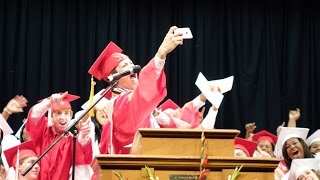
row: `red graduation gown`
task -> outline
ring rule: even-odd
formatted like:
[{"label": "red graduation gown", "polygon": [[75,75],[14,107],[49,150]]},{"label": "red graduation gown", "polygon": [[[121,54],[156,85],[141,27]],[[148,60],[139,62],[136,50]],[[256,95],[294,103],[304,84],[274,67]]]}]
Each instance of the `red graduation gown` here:
[{"label": "red graduation gown", "polygon": [[[70,176],[70,169],[72,165],[73,139],[71,135],[66,135],[41,159],[40,164],[40,171],[39,180],[68,180]],[[31,109],[28,115],[28,120],[26,124],[26,129],[32,139],[34,140],[36,148],[36,152],[39,156],[53,143],[55,139],[59,137],[61,134],[55,136],[52,127],[47,127],[47,117],[43,116],[39,121],[38,124],[35,124],[31,117]],[[81,146],[77,141],[76,146],[76,154],[75,165],[81,165],[90,164],[92,160],[92,153],[91,140],[85,145]]]},{"label": "red graduation gown", "polygon": [[[112,119],[113,123],[112,127],[103,128],[103,134],[109,134],[105,131],[110,131],[110,128],[112,128],[112,141],[114,149],[114,154],[125,154],[129,153],[130,149],[124,147],[132,142],[137,129],[142,128],[151,128],[150,118],[150,114],[167,95],[166,83],[166,79],[165,74],[163,68],[161,71],[159,77],[157,77],[156,72],[156,68],[154,60],[152,60],[144,67],[143,67],[139,75],[139,83],[137,87],[132,91],[128,91],[124,94],[120,95],[114,102],[113,115]],[[102,154],[107,153],[108,148],[108,144],[110,141],[110,135],[103,136],[102,134],[100,149]]]}]

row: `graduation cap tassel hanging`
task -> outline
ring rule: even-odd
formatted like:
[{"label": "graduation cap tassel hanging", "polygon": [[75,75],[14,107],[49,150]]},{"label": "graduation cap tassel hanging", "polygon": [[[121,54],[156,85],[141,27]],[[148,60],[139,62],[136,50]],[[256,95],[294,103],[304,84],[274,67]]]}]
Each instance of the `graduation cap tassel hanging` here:
[{"label": "graduation cap tassel hanging", "polygon": [[[93,103],[94,99],[94,87],[96,84],[96,83],[93,79],[93,75],[91,78],[91,87],[90,92],[89,103],[90,107]],[[93,107],[89,112],[89,116],[92,117],[94,117],[94,112]]]}]

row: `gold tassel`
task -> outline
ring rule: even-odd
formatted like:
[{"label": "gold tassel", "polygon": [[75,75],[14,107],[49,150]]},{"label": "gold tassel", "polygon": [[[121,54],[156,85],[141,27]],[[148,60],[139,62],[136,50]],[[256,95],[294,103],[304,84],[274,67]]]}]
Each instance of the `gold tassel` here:
[{"label": "gold tassel", "polygon": [[[94,100],[94,87],[96,84],[96,83],[93,79],[93,75],[91,78],[91,87],[89,101],[89,106],[91,106],[93,104]],[[89,116],[92,117],[94,117],[94,109],[92,108],[89,112]]]}]

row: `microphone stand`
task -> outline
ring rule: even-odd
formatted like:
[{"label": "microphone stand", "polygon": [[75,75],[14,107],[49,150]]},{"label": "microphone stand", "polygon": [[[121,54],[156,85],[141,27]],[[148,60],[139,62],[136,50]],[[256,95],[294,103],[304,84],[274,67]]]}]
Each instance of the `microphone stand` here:
[{"label": "microphone stand", "polygon": [[[109,82],[111,83],[107,89],[101,94],[101,98],[100,96],[88,109],[84,110],[84,112],[65,130],[63,134],[54,141],[40,156],[30,165],[22,172],[22,176],[25,176],[33,167],[36,164],[55,146],[65,135],[69,134],[69,132],[74,133],[71,131],[77,131],[75,127],[75,126],[99,101],[118,84],[118,81],[112,81],[114,82]],[[73,158],[72,167],[73,171],[72,172],[72,180],[74,180],[74,170],[75,162],[74,164],[75,158],[75,143],[74,144]],[[75,141],[75,139],[73,140]]]}]

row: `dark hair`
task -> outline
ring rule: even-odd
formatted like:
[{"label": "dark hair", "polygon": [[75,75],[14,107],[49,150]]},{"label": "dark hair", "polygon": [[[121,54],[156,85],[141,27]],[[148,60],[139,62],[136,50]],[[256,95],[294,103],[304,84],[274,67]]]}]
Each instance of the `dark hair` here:
[{"label": "dark hair", "polygon": [[[100,143],[100,142],[102,131],[102,125],[97,121],[96,116],[92,117],[91,116],[91,121],[92,121],[95,127],[95,137],[98,141],[99,145]],[[96,112],[95,113],[96,115]]]},{"label": "dark hair", "polygon": [[313,171],[315,175],[320,179],[320,171],[319,170],[311,169],[312,173]]},{"label": "dark hair", "polygon": [[21,128],[21,131],[19,135],[19,139],[21,143],[25,142],[24,138],[23,137],[23,132],[25,128],[25,125],[27,124],[24,123]]},{"label": "dark hair", "polygon": [[277,157],[274,155],[275,148],[275,144],[273,143],[271,143],[272,151],[273,151],[271,156],[273,157]]},{"label": "dark hair", "polygon": [[[308,146],[302,138],[298,137],[292,137],[298,140],[301,144],[303,148],[304,152],[304,157],[302,158],[314,158],[314,154],[309,150]],[[282,148],[282,150],[283,158],[288,168],[289,169],[290,169],[292,161],[292,159],[288,156],[287,151],[287,147],[286,147],[288,139],[284,144]]]},{"label": "dark hair", "polygon": [[271,143],[273,153],[275,150],[275,144],[273,143]]}]

